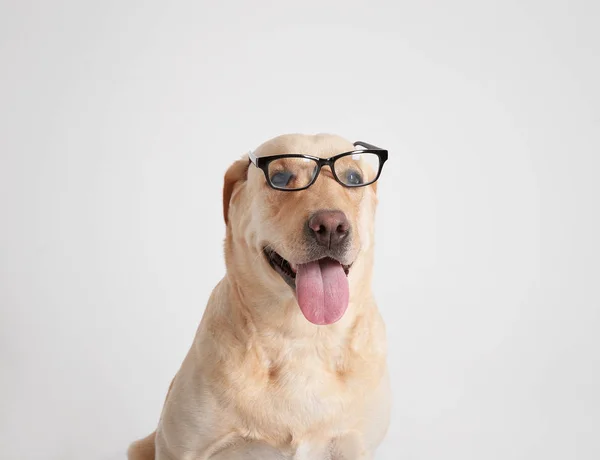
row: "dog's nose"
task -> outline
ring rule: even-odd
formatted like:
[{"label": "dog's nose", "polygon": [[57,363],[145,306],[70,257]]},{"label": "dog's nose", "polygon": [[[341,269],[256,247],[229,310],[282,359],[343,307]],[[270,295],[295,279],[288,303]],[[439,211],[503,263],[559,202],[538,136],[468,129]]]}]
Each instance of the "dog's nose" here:
[{"label": "dog's nose", "polygon": [[308,222],[309,231],[318,244],[331,248],[338,246],[345,240],[349,233],[350,227],[347,217],[342,211],[332,210],[321,210],[312,215]]}]

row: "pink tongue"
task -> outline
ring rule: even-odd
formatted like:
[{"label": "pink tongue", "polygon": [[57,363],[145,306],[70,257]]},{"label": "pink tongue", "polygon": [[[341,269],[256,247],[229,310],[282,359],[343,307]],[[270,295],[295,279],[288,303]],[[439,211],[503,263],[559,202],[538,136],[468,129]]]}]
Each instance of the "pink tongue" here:
[{"label": "pink tongue", "polygon": [[319,325],[325,325],[334,323],[342,317],[348,305],[349,297],[348,281],[341,264],[331,258],[298,265],[296,277],[296,294],[301,311],[309,322]]}]

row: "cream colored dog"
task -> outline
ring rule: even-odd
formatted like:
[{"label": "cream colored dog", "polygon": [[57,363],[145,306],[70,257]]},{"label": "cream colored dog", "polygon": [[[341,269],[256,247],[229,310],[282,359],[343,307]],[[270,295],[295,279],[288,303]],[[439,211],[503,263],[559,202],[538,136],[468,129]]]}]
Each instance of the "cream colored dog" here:
[{"label": "cream colored dog", "polygon": [[252,155],[234,163],[225,174],[223,199],[226,228],[225,255],[227,271],[211,295],[192,346],[169,389],[156,432],[132,444],[128,452],[129,460],[230,460],[245,459],[278,460],[340,460],[371,459],[384,436],[389,422],[390,394],[387,371],[385,329],[371,291],[376,183],[358,187],[379,175],[355,153],[336,159],[336,163],[319,163],[309,158],[280,158],[264,167],[265,157],[284,154],[303,154],[325,159],[356,150],[354,144],[334,135],[284,135],[264,143]]}]

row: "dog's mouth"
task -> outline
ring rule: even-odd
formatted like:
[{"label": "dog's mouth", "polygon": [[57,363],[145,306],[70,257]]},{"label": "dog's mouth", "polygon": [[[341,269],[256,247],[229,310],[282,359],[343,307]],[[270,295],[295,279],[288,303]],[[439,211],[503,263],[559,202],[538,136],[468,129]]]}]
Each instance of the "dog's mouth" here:
[{"label": "dog's mouth", "polygon": [[321,325],[334,323],[342,317],[348,305],[349,299],[349,289],[347,277],[352,264],[346,265],[331,257],[325,257],[300,264],[294,264],[288,261],[272,249],[264,249],[263,251],[267,260],[271,266],[294,291],[301,310],[305,317],[312,323]]},{"label": "dog's mouth", "polygon": [[[296,287],[296,278],[299,265],[291,263],[284,258],[274,250],[265,248],[263,251],[267,260],[270,265],[283,279],[294,291]],[[352,264],[346,265],[331,257],[326,257],[310,262],[319,262],[323,261],[340,264],[346,276],[348,276]]]}]

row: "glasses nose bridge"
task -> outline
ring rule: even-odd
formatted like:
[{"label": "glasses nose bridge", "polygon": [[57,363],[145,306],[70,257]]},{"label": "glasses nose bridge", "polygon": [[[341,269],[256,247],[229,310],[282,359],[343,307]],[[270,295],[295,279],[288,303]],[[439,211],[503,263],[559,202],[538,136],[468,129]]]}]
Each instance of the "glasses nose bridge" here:
[{"label": "glasses nose bridge", "polygon": [[320,169],[325,166],[328,166],[331,171],[333,172],[333,165],[335,161],[335,158],[327,158],[323,159],[323,158],[319,160],[319,169]]},{"label": "glasses nose bridge", "polygon": [[329,167],[330,175],[335,179],[334,165],[335,159],[336,158],[321,158],[317,160],[318,167],[317,165],[317,171],[311,183],[312,186],[319,178],[321,176],[322,168],[326,166]]}]

